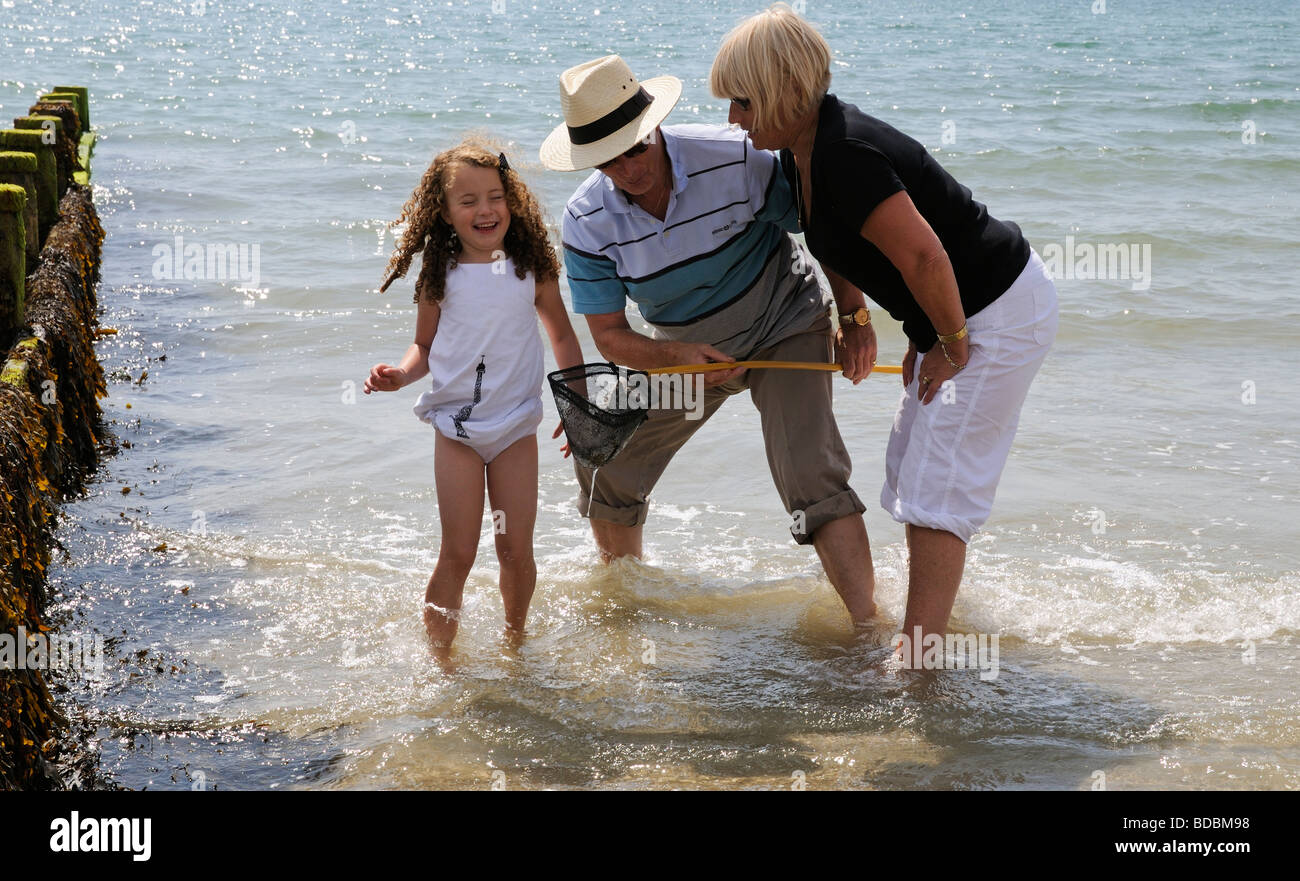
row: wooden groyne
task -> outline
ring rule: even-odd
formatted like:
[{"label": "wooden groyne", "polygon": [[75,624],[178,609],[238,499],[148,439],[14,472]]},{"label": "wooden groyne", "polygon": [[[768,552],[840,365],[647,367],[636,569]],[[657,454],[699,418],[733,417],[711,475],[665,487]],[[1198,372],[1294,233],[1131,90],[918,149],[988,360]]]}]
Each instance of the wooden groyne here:
[{"label": "wooden groyne", "polygon": [[96,293],[104,234],[92,201],[89,164],[95,138],[89,127],[89,93],[85,87],[59,87],[38,97],[27,114],[0,132],[0,351],[4,352],[0,378],[0,790],[61,788],[68,785],[57,770],[68,725],[51,698],[48,677],[57,667],[56,635],[46,619],[47,577],[56,504],[79,491],[97,463],[97,445],[103,429],[99,399],[106,395],[105,379],[94,349],[98,326]]}]

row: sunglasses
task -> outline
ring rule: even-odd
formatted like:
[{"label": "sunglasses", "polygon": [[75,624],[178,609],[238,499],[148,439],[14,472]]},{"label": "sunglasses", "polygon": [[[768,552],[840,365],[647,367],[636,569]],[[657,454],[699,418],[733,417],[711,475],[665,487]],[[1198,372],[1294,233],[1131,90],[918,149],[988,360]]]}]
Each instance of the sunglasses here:
[{"label": "sunglasses", "polygon": [[620,156],[601,164],[594,166],[598,170],[603,170],[608,168],[615,164],[621,158],[632,158],[640,155],[648,149],[649,145],[646,141],[640,141],[631,148],[620,155]]},{"label": "sunglasses", "polygon": [[748,112],[751,108],[751,103],[750,99],[744,98],[730,98],[731,102],[737,104],[744,111]]}]

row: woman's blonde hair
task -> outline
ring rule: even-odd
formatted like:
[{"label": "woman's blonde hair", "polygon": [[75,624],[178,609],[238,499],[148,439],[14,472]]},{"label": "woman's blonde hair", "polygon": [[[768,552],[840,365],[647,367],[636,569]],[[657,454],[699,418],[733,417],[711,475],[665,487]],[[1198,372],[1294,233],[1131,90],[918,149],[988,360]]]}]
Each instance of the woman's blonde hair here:
[{"label": "woman's blonde hair", "polygon": [[784,2],[779,2],[744,21],[727,35],[714,60],[710,75],[710,88],[716,98],[748,98],[755,114],[754,127],[760,131],[782,128],[817,105],[829,90],[831,52],[828,44],[818,31]]},{"label": "woman's blonde hair", "polygon": [[439,153],[432,162],[396,220],[389,224],[389,228],[406,224],[386,269],[387,277],[379,291],[385,290],[392,281],[405,275],[415,255],[420,252],[422,259],[414,300],[418,302],[422,293],[427,300],[439,303],[444,297],[446,272],[456,265],[462,244],[442,215],[447,189],[452,185],[457,166],[469,165],[496,170],[500,174],[511,219],[502,246],[513,261],[517,277],[523,279],[530,270],[538,280],[559,278],[559,262],[550,240],[539,203],[515,171],[501,166],[497,145],[484,137],[470,136],[457,146]]}]

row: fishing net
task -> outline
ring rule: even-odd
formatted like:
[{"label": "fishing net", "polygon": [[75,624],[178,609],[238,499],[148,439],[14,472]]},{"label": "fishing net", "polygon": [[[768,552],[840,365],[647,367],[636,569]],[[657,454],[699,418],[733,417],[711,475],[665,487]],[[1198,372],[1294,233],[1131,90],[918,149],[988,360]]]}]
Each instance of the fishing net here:
[{"label": "fishing net", "polygon": [[613,460],[648,416],[649,402],[645,391],[647,374],[609,363],[593,363],[555,371],[547,376],[565,432],[570,450],[579,463],[589,468],[598,468]]}]

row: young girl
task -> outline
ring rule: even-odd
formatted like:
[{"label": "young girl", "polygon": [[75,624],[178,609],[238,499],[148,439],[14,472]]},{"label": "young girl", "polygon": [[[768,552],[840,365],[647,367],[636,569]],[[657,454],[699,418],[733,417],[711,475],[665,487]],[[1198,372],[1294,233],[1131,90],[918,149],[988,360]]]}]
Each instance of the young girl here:
[{"label": "young girl", "polygon": [[432,373],[432,388],[421,395],[413,412],[436,429],[435,478],[442,533],[439,556],[425,593],[424,622],[435,649],[445,651],[456,634],[464,585],[475,559],[480,536],[485,485],[491,505],[508,635],[521,635],[536,580],[533,550],[538,460],[536,432],[542,416],[543,358],[536,317],[546,329],[559,368],[581,365],[583,356],[558,290],[558,260],[549,242],[538,203],[502,155],[478,140],[469,139],[437,155],[393,226],[408,223],[388,266],[390,272],[380,291],[408,270],[414,254],[422,251],[422,264],[416,287],[417,317],[415,339],[399,365],[375,364],[365,384],[365,391],[395,391]]}]

